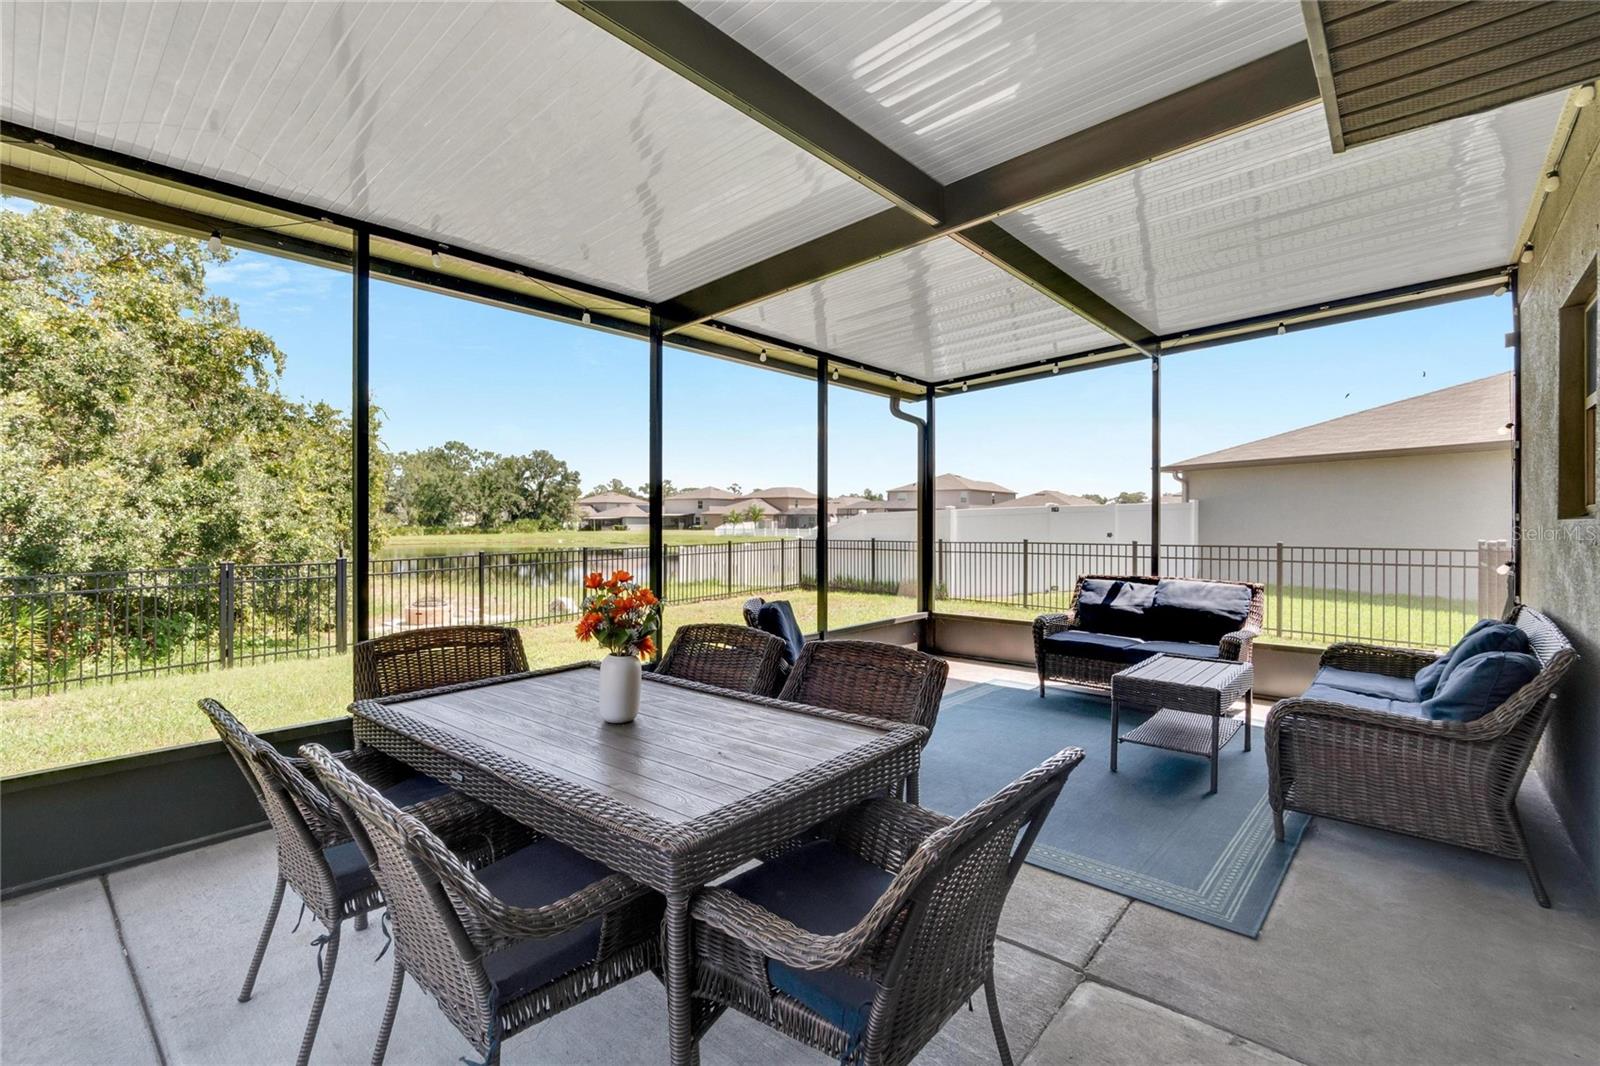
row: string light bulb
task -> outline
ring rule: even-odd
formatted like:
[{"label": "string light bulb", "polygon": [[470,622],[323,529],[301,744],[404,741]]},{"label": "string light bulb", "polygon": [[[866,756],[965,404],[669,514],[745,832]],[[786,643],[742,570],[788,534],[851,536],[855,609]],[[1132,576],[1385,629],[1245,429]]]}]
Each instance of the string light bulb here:
[{"label": "string light bulb", "polygon": [[591,324],[591,314],[589,310],[585,309],[581,315],[581,322],[586,325]]},{"label": "string light bulb", "polygon": [[214,254],[219,254],[223,251],[224,245],[219,231],[213,230],[210,235],[207,242],[209,250]]},{"label": "string light bulb", "polygon": [[1494,295],[1498,297],[1506,295],[1508,290],[1506,286],[1500,285],[1494,291]]},{"label": "string light bulb", "polygon": [[1286,324],[1280,322],[1275,332],[1279,335],[1284,335],[1287,331]]},{"label": "string light bulb", "polygon": [[1524,265],[1531,264],[1534,258],[1534,254],[1533,245],[1530,243],[1525,245],[1519,257],[1519,262]]},{"label": "string light bulb", "polygon": [[1560,177],[1558,172],[1552,171],[1545,178],[1543,184],[1543,189],[1545,193],[1554,193],[1560,188]]},{"label": "string light bulb", "polygon": [[962,382],[961,387],[961,391],[964,393],[968,391],[968,382]]},{"label": "string light bulb", "polygon": [[839,379],[839,370],[835,367],[831,372],[831,380],[836,381]]},{"label": "string light bulb", "polygon": [[433,249],[430,255],[431,266],[436,270],[440,269],[442,264],[442,256],[438,249]]},{"label": "string light bulb", "polygon": [[1580,109],[1593,102],[1596,92],[1594,84],[1590,83],[1580,87],[1576,92],[1573,102],[1575,107]]},{"label": "string light bulb", "polygon": [[765,364],[768,360],[768,353],[766,349],[762,348],[759,354],[759,361]]}]

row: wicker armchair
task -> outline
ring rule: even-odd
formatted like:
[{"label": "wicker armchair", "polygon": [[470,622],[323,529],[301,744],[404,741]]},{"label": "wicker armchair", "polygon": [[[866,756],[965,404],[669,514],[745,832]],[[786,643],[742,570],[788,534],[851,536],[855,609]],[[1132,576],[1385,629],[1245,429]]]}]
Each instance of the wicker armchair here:
[{"label": "wicker armchair", "polygon": [[1012,883],[1071,770],[1084,758],[1080,750],[1067,748],[956,820],[890,798],[871,800],[824,824],[822,839],[810,841],[697,896],[693,904],[696,995],[710,1008],[700,1013],[705,1029],[729,1006],[843,1062],[891,1066],[909,1062],[980,987],[984,989],[1001,1062],[1011,1064],[994,982],[993,959],[997,923]]},{"label": "wicker armchair", "polygon": [[732,625],[709,623],[680,626],[654,673],[755,695],[772,696],[780,685],[784,646],[779,638],[755,629]]},{"label": "wicker armchair", "polygon": [[[924,726],[931,738],[947,678],[949,664],[936,657],[894,645],[870,641],[830,640],[810,642],[805,646],[779,696],[782,700],[853,713],[890,721]],[[906,780],[905,798],[914,805],[919,799],[918,777],[914,774]]]},{"label": "wicker armchair", "polygon": [[[1577,657],[1568,640],[1547,617],[1525,605],[1515,609],[1509,620],[1527,634],[1542,668],[1536,677],[1489,714],[1465,723],[1430,720],[1304,698],[1287,699],[1275,704],[1265,724],[1270,798],[1279,840],[1283,837],[1283,811],[1290,810],[1339,819],[1457,845],[1522,862],[1541,907],[1551,904],[1531,857],[1514,801],[1551,710],[1555,687]],[[1438,656],[1414,650],[1339,643],[1327,649],[1321,665],[1409,679]]]},{"label": "wicker armchair", "polygon": [[308,744],[301,752],[317,773],[372,868],[387,900],[396,956],[390,992],[372,1062],[382,1064],[407,972],[433,997],[448,1018],[490,1066],[498,1063],[503,1040],[658,965],[662,899],[626,876],[612,872],[550,838],[539,838],[474,873],[428,826],[392,805],[323,747]]},{"label": "wicker armchair", "polygon": [[[263,808],[276,837],[278,874],[267,916],[238,998],[241,1003],[249,1000],[288,885],[329,932],[318,939],[320,978],[296,1062],[304,1066],[314,1042],[336,963],[344,918],[355,918],[360,929],[368,913],[383,906],[383,896],[332,803],[304,772],[304,761],[289,758],[244,727],[232,713],[213,699],[199,702]],[[492,858],[496,845],[508,846],[513,842],[488,831],[500,818],[480,804],[378,752],[365,750],[334,755],[346,772],[408,807],[413,816],[436,826],[449,840],[469,842],[480,850],[475,857],[480,862]]]},{"label": "wicker armchair", "polygon": [[[1032,628],[1041,697],[1045,692],[1045,681],[1056,680],[1109,692],[1111,676],[1132,664],[1129,659],[1110,655],[1097,655],[1086,649],[1073,653],[1047,643],[1047,638],[1054,634],[1078,628],[1077,606],[1085,581],[1104,580],[1156,585],[1161,578],[1145,575],[1081,575],[1075,584],[1068,612],[1037,616]],[[1252,662],[1254,639],[1260,634],[1264,615],[1264,585],[1250,582],[1212,582],[1216,584],[1242,585],[1252,590],[1247,619],[1238,630],[1223,635],[1217,643],[1217,657],[1225,661]]]},{"label": "wicker armchair", "polygon": [[404,631],[360,642],[354,649],[355,699],[376,699],[446,685],[480,680],[527,671],[528,667],[520,633],[515,628],[473,625],[431,627]]}]

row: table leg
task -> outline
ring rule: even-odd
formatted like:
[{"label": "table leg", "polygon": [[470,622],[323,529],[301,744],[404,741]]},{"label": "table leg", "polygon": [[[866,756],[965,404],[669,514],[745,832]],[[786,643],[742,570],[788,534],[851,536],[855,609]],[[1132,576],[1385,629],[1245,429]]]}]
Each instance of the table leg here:
[{"label": "table leg", "polygon": [[1210,789],[1207,795],[1216,794],[1218,787],[1218,767],[1220,727],[1221,713],[1212,715],[1211,732],[1210,777]]},{"label": "table leg", "polygon": [[1118,702],[1114,696],[1111,700],[1111,734],[1110,757],[1110,771],[1116,774],[1117,768],[1119,741],[1119,707]]},{"label": "table leg", "polygon": [[1245,693],[1246,710],[1245,715],[1245,728],[1244,751],[1249,752],[1251,748],[1252,711],[1253,707],[1253,689],[1247,689]]},{"label": "table leg", "polygon": [[691,895],[687,892],[670,892],[666,898],[666,956],[663,962],[666,973],[666,983],[670,1060],[673,1066],[692,1066],[698,1061],[697,1046],[692,1029],[692,1002],[691,983],[692,963],[689,906]]}]

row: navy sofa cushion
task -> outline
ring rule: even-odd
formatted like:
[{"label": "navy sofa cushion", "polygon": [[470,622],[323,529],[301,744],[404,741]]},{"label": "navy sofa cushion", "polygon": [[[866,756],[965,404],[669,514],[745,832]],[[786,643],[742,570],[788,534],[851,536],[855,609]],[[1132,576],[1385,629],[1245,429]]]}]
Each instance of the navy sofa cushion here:
[{"label": "navy sofa cushion", "polygon": [[757,627],[779,638],[785,642],[784,661],[791,666],[797,661],[804,644],[804,637],[799,627],[790,604],[786,601],[774,601],[763,605],[757,615]]},{"label": "navy sofa cushion", "polygon": [[1129,661],[1136,662],[1161,654],[1207,659],[1221,659],[1221,649],[1217,644],[1164,640],[1146,640],[1128,649],[1125,653],[1130,656]]},{"label": "navy sofa cushion", "polygon": [[[547,836],[478,871],[477,876],[498,898],[520,907],[537,907],[555,902],[609,875],[611,870]],[[599,918],[552,937],[524,941],[485,956],[484,964],[490,980],[495,984],[499,1001],[504,1005],[596,959],[602,922]]]},{"label": "navy sofa cushion", "polygon": [[337,891],[344,898],[349,898],[372,887],[374,880],[365,858],[354,841],[346,841],[323,850],[323,854],[333,875]]},{"label": "navy sofa cushion", "polygon": [[1420,702],[1412,700],[1401,700],[1352,691],[1326,684],[1314,683],[1302,694],[1304,698],[1372,711],[1421,718],[1428,717]]},{"label": "navy sofa cushion", "polygon": [[1416,683],[1410,678],[1400,678],[1333,667],[1322,667],[1315,676],[1314,683],[1351,692],[1383,698],[1414,702],[1420,700]]},{"label": "navy sofa cushion", "polygon": [[1083,580],[1076,605],[1076,625],[1092,632],[1139,637],[1148,636],[1147,610],[1153,601],[1156,586],[1152,583],[1099,578]]},{"label": "navy sofa cushion", "polygon": [[448,786],[425,774],[415,774],[381,791],[382,796],[397,807],[406,808],[439,797],[450,791]]},{"label": "navy sofa cushion", "polygon": [[[787,851],[724,883],[724,887],[811,932],[827,935],[849,930],[871,909],[893,880],[891,874],[828,841],[815,841]],[[773,988],[810,1008],[856,1040],[864,1033],[877,986],[866,978],[840,970],[799,970],[768,959],[767,974]]]},{"label": "navy sofa cushion", "polygon": [[1129,657],[1128,650],[1145,643],[1134,637],[1072,629],[1051,634],[1044,638],[1043,644],[1047,650],[1053,653],[1128,662],[1137,661]]},{"label": "navy sofa cushion", "polygon": [[1425,700],[1433,696],[1448,679],[1452,671],[1467,659],[1483,653],[1500,651],[1531,654],[1533,649],[1526,635],[1517,626],[1492,619],[1484,619],[1475,624],[1462,639],[1437,661],[1422,668],[1415,677],[1420,697]]},{"label": "navy sofa cushion", "polygon": [[1163,579],[1157,584],[1152,603],[1146,614],[1152,629],[1150,635],[1173,640],[1216,643],[1225,635],[1241,628],[1248,617],[1252,598],[1251,590],[1245,585],[1178,579]]},{"label": "navy sofa cushion", "polygon": [[1532,654],[1510,651],[1490,651],[1471,656],[1453,666],[1432,697],[1422,702],[1428,717],[1436,720],[1469,722],[1489,713],[1535,678],[1540,670],[1539,660]]}]

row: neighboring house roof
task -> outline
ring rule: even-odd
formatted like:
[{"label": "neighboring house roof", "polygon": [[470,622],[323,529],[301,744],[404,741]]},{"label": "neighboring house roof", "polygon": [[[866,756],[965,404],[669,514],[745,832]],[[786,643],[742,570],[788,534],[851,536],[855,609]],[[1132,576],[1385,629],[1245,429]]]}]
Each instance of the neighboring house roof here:
[{"label": "neighboring house roof", "polygon": [[1098,506],[1097,502],[1087,498],[1053,490],[1042,490],[1032,494],[996,504],[995,506],[1008,507],[1039,506],[1053,505],[1064,506]]},{"label": "neighboring house roof", "polygon": [[732,500],[736,498],[735,494],[719,488],[711,487],[698,488],[681,490],[670,495],[667,499],[676,500],[694,500],[698,499],[711,500]]},{"label": "neighboring house roof", "polygon": [[642,502],[641,498],[627,494],[610,492],[606,492],[584,496],[578,501],[580,505],[600,506],[626,504],[638,504]]},{"label": "neighboring house roof", "polygon": [[591,510],[584,517],[593,520],[609,521],[626,518],[649,518],[648,508],[634,501],[635,503],[620,505],[602,510]]},{"label": "neighboring house roof", "polygon": [[869,499],[864,497],[854,496],[834,497],[830,502],[830,507],[837,510],[844,509],[881,510],[885,508],[886,501]]},{"label": "neighboring house roof", "polygon": [[791,498],[805,500],[813,500],[817,498],[815,493],[796,486],[778,486],[767,488],[762,488],[755,490],[755,496],[771,499],[780,498]]},{"label": "neighboring house roof", "polygon": [[1369,409],[1167,465],[1162,469],[1179,471],[1234,466],[1275,464],[1511,446],[1512,394],[1511,373],[1504,373]]},{"label": "neighboring house roof", "polygon": [[[935,491],[950,491],[959,490],[1013,494],[1014,490],[996,483],[968,478],[960,475],[946,473],[938,476],[935,480]],[[918,486],[914,482],[892,488],[889,492],[915,492]]]}]

